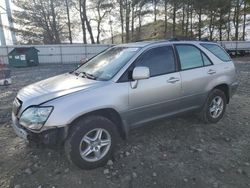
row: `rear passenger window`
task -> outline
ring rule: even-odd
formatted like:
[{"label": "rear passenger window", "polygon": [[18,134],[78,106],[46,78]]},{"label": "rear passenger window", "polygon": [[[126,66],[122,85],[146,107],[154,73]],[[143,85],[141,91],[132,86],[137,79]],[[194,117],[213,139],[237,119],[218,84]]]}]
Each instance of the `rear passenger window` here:
[{"label": "rear passenger window", "polygon": [[201,67],[203,66],[203,60],[201,52],[199,49],[191,45],[176,45],[176,48],[178,52],[181,66],[181,69],[184,70]]},{"label": "rear passenger window", "polygon": [[213,64],[211,62],[204,53],[202,53],[203,61],[204,61],[204,65],[207,66]]},{"label": "rear passenger window", "polygon": [[226,61],[231,61],[231,59],[229,55],[219,46],[216,44],[207,44],[204,43],[200,45],[202,46],[208,50],[216,56],[223,61],[228,62]]},{"label": "rear passenger window", "polygon": [[158,47],[151,49],[143,54],[136,62],[135,65],[138,66],[145,66],[149,68],[150,70],[150,76],[156,76],[165,74],[169,73],[174,72],[176,68],[175,65],[175,59],[173,50],[171,46],[165,46],[161,47]]}]

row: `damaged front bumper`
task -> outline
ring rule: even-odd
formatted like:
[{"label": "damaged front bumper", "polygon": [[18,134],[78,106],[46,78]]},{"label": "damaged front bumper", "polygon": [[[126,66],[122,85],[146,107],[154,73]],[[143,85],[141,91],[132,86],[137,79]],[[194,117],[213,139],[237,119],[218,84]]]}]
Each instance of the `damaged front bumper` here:
[{"label": "damaged front bumper", "polygon": [[62,144],[66,138],[67,136],[68,131],[67,127],[57,128],[55,128],[43,131],[44,132],[38,133],[32,132],[32,131],[27,129],[21,125],[20,125],[16,116],[12,113],[12,126],[16,134],[21,138],[26,140],[30,142],[34,142],[39,144],[52,145],[50,146],[58,145]]}]

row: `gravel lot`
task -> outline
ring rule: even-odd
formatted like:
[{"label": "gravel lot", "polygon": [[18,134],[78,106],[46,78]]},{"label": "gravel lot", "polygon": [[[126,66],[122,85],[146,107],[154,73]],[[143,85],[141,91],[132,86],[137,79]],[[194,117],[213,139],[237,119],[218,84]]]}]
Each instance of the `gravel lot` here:
[{"label": "gravel lot", "polygon": [[10,187],[21,188],[34,187],[38,188],[53,187],[145,187],[195,187],[199,188],[210,187],[236,188],[243,187],[250,187],[250,91],[250,57],[241,58],[235,59],[240,87],[228,106],[224,119],[217,124],[205,125],[194,116],[190,115],[185,116],[152,123],[151,126],[143,127],[132,132],[128,140],[119,142],[113,161],[109,161],[105,167],[89,171],[81,170],[67,162],[62,151],[57,151],[49,149],[32,147],[16,136],[10,127],[11,121],[10,115],[12,102],[18,90],[24,86],[51,76],[72,70],[77,65],[41,65],[37,67],[28,68],[12,69],[13,81],[13,85],[6,87],[0,87],[0,187]]}]

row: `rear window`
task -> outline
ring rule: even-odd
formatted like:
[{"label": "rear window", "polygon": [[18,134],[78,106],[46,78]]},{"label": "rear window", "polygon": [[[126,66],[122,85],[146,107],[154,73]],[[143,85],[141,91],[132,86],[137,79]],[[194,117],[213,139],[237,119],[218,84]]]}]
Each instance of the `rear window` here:
[{"label": "rear window", "polygon": [[202,46],[208,50],[220,59],[225,62],[230,61],[231,61],[231,60],[230,56],[226,53],[224,49],[223,49],[219,46],[216,44],[203,44],[205,43],[201,44],[201,46]]}]

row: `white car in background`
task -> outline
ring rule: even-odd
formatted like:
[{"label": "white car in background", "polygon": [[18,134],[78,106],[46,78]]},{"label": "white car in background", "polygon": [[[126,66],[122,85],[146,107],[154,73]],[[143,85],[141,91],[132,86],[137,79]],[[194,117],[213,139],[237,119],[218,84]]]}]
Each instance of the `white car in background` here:
[{"label": "white car in background", "polygon": [[10,71],[11,70],[7,68],[3,68],[1,69],[0,70],[0,86],[4,86],[9,85],[12,83]]}]

